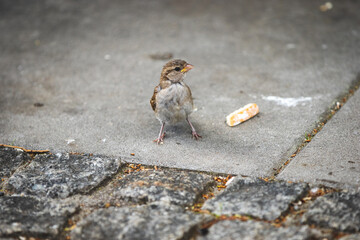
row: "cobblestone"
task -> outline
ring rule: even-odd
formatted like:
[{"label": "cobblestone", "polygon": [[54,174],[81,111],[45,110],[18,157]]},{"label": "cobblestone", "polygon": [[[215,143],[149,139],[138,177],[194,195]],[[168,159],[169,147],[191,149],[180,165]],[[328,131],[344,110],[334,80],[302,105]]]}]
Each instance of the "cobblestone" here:
[{"label": "cobblestone", "polygon": [[208,234],[205,236],[197,238],[200,240],[213,240],[234,239],[251,240],[255,239],[268,240],[281,240],[285,239],[290,240],[297,240],[310,239],[313,237],[321,235],[316,232],[311,230],[309,227],[305,226],[300,227],[294,226],[286,228],[280,227],[275,227],[268,223],[261,222],[249,221],[243,222],[239,220],[232,221],[226,220],[217,223],[210,228]]},{"label": "cobblestone", "polygon": [[0,237],[6,237],[23,235],[28,236],[45,238],[43,237],[49,237],[54,238],[60,234],[67,221],[68,217],[76,212],[77,206],[74,204],[63,204],[57,201],[51,201],[44,199],[38,199],[31,197],[9,196],[0,197]]},{"label": "cobblestone", "polygon": [[341,240],[359,240],[360,238],[360,234],[353,234],[345,236],[341,238],[339,239]]},{"label": "cobblestone", "polygon": [[209,175],[198,173],[167,169],[162,170],[147,170],[133,173],[126,176],[115,183],[116,190],[114,190],[113,195],[116,198],[124,199],[128,201],[140,203],[159,201],[170,203],[183,206],[191,205],[200,197],[202,193],[214,183],[213,178]]},{"label": "cobblestone", "polygon": [[335,229],[339,231],[350,232],[356,232],[360,231],[360,193],[333,193],[318,198],[310,207],[308,211],[304,215],[302,221],[308,224],[313,224],[319,227],[330,228]]},{"label": "cobblestone", "polygon": [[152,239],[156,240],[181,239],[188,239],[194,232],[197,226],[203,222],[211,219],[211,217],[187,212],[179,206],[155,203],[151,203],[153,204],[133,207],[118,208],[111,207],[107,209],[101,209],[96,211],[77,224],[71,235],[72,239],[120,239]]},{"label": "cobblestone", "polygon": [[[29,155],[22,150],[20,149],[8,148],[4,147],[0,147],[0,167],[1,165],[0,172],[0,179],[2,178],[6,178],[10,177],[13,172],[20,166],[24,163],[30,161],[31,159]],[[1,180],[0,183],[1,185]]]},{"label": "cobblestone", "polygon": [[44,197],[57,198],[65,198],[73,194],[80,193],[87,193],[100,184],[101,182],[115,174],[121,166],[121,160],[106,157],[82,155],[62,154],[56,154],[54,155],[39,155],[25,168],[19,170],[11,176],[5,186],[6,189],[14,193]]},{"label": "cobblestone", "polygon": [[288,210],[290,203],[307,193],[308,188],[307,184],[300,183],[274,182],[269,182],[256,178],[249,178],[237,177],[223,192],[213,199],[205,202],[203,209],[208,210],[217,215],[233,215],[237,214],[244,215],[248,215],[267,220],[274,220],[279,217]]}]

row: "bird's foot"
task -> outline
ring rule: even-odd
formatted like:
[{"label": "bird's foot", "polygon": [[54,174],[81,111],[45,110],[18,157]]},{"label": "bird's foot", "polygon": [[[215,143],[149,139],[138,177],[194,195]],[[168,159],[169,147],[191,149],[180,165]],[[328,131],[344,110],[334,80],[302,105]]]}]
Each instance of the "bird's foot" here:
[{"label": "bird's foot", "polygon": [[200,140],[198,139],[203,137],[198,134],[197,133],[196,131],[192,131],[192,135],[194,139],[195,138],[196,140]]},{"label": "bird's foot", "polygon": [[163,144],[163,139],[162,138],[158,138],[154,140],[152,140],[158,144],[158,145]]},{"label": "bird's foot", "polygon": [[160,136],[158,136],[160,137],[154,140],[153,141],[160,145],[161,144],[165,143],[163,141],[163,140],[165,136],[165,132]]}]

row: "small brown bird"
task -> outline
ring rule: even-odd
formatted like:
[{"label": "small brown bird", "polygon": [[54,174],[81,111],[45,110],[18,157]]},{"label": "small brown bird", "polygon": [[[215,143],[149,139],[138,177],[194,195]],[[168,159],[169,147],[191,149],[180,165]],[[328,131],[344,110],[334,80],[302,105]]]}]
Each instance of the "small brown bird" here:
[{"label": "small brown bird", "polygon": [[189,64],[185,60],[174,59],[165,64],[162,70],[159,85],[155,87],[153,96],[150,101],[151,106],[155,113],[156,118],[161,122],[161,129],[158,138],[153,141],[159,143],[157,144],[163,143],[163,139],[165,135],[164,127],[166,123],[175,123],[181,120],[186,120],[189,124],[192,130],[192,136],[197,140],[201,137],[196,131],[188,117],[193,111],[193,101],[190,88],[184,83],[184,79],[187,72],[193,68],[193,65]]}]

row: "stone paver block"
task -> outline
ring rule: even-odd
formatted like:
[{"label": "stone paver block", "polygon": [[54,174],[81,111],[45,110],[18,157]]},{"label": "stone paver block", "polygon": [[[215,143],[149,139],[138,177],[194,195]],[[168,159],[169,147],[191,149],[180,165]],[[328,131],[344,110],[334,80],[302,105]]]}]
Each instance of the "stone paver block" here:
[{"label": "stone paver block", "polygon": [[203,208],[219,215],[233,215],[237,214],[244,215],[248,215],[268,220],[273,220],[281,216],[289,208],[289,204],[307,193],[308,187],[306,184],[300,183],[274,182],[267,182],[261,179],[237,177],[223,192],[213,199],[206,201]]},{"label": "stone paver block", "polygon": [[69,217],[76,212],[77,208],[76,204],[64,204],[57,201],[40,200],[32,197],[6,196],[0,198],[0,236],[4,237],[25,235],[35,237],[56,237],[60,233],[67,222],[68,217]]},{"label": "stone paver block", "polygon": [[34,195],[55,198],[65,198],[73,194],[80,193],[87,193],[103,181],[116,173],[121,165],[121,161],[118,159],[97,156],[62,154],[57,154],[53,155],[39,155],[25,168],[18,171],[12,176],[9,179],[5,187],[9,190],[17,194]]},{"label": "stone paver block", "polygon": [[127,176],[120,180],[114,185],[119,187],[114,191],[113,196],[117,198],[122,198],[129,201],[146,203],[145,202],[161,201],[179,205],[192,205],[197,199],[210,185],[214,184],[213,177],[209,175],[199,173],[175,170],[169,170],[165,169],[163,170],[152,170],[136,172]]},{"label": "stone paver block", "polygon": [[334,193],[320,197],[311,205],[309,209],[304,215],[302,219],[303,222],[309,224],[313,224],[320,227],[329,228],[335,229],[339,231],[350,232],[356,232],[360,231],[360,193]]},{"label": "stone paver block", "polygon": [[238,220],[226,220],[217,223],[210,228],[208,233],[205,236],[197,238],[200,240],[215,240],[234,239],[251,240],[255,239],[268,240],[281,240],[285,239],[290,240],[296,240],[311,239],[316,233],[312,231],[309,227],[305,226],[299,227],[295,226],[289,227],[280,227],[278,228],[273,226],[269,223],[250,221],[243,222]]},{"label": "stone paver block", "polygon": [[199,224],[206,220],[210,220],[211,217],[184,211],[181,207],[174,205],[163,205],[156,203],[152,204],[125,208],[117,208],[111,207],[107,209],[101,209],[94,212],[78,223],[71,235],[72,239],[145,239],[163,240],[174,239],[187,239],[193,232]]},{"label": "stone paver block", "polygon": [[10,177],[11,174],[20,166],[24,163],[31,160],[30,156],[22,150],[21,149],[17,149],[4,147],[0,147],[0,179],[6,177]]},{"label": "stone paver block", "polygon": [[360,238],[360,233],[358,234],[353,234],[345,236],[339,239],[342,240],[359,240]]}]

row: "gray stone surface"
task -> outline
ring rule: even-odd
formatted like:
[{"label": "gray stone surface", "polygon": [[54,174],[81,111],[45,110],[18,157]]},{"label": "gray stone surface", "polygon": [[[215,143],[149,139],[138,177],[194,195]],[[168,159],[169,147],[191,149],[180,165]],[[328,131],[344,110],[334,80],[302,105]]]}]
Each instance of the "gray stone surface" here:
[{"label": "gray stone surface", "polygon": [[318,198],[310,207],[308,211],[304,215],[302,221],[308,224],[313,224],[319,227],[330,228],[345,232],[360,232],[360,193],[334,193],[332,194],[326,195]]},{"label": "gray stone surface", "polygon": [[342,240],[359,240],[360,238],[360,234],[352,234],[345,236],[339,239]]},{"label": "gray stone surface", "polygon": [[303,181],[335,187],[346,188],[357,188],[360,190],[360,101],[360,91],[358,91],[350,99],[323,128],[314,138],[291,162],[279,176],[280,179],[285,179],[295,181]]},{"label": "gray stone surface", "polygon": [[181,239],[188,239],[194,232],[197,226],[207,219],[211,219],[200,214],[196,214],[189,212],[185,212],[180,206],[161,204],[151,203],[153,204],[127,208],[115,208],[111,207],[107,209],[101,209],[96,211],[77,224],[76,228],[72,231],[71,238],[74,239],[130,239],[152,239],[156,240]]},{"label": "gray stone surface", "polygon": [[[0,147],[0,180],[4,178],[8,178],[18,167],[27,162],[31,160],[30,156],[22,150],[18,149],[10,148]],[[0,185],[1,185],[1,181],[0,181]]]},{"label": "gray stone surface", "polygon": [[77,206],[74,204],[64,204],[55,201],[41,200],[32,197],[6,196],[4,197],[0,197],[0,237],[7,237],[24,236],[39,237],[43,238],[48,237],[54,238],[59,235],[67,223],[67,219],[76,212]]},{"label": "gray stone surface", "polygon": [[11,176],[5,186],[6,189],[17,194],[33,195],[53,198],[64,198],[77,193],[86,193],[93,189],[106,179],[110,177],[116,173],[121,165],[121,161],[119,159],[97,156],[62,154],[57,154],[53,155],[37,155],[33,161],[25,168],[19,170]]},{"label": "gray stone surface", "polygon": [[269,223],[250,221],[243,222],[238,220],[224,220],[226,221],[221,221],[210,227],[208,234],[204,236],[198,238],[198,240],[220,240],[233,239],[252,240],[256,239],[263,240],[282,240],[286,239],[291,240],[296,240],[313,239],[319,233],[315,234],[308,226],[296,227],[296,226],[284,228],[285,227],[274,227]]},{"label": "gray stone surface", "polygon": [[165,170],[151,170],[136,172],[128,175],[114,184],[116,188],[111,195],[115,198],[120,198],[128,201],[142,203],[160,201],[184,206],[193,204],[201,195],[205,191],[211,186],[215,184],[212,176],[199,173],[163,169]]},{"label": "gray stone surface", "polygon": [[291,203],[302,196],[307,193],[308,187],[306,184],[299,183],[275,182],[266,182],[260,179],[237,177],[223,192],[216,197],[205,202],[202,208],[208,210],[218,215],[233,215],[237,214],[244,215],[248,215],[267,220],[274,220],[279,217],[288,210],[290,203]]},{"label": "gray stone surface", "polygon": [[[0,28],[1,35],[0,84],[0,142],[17,144],[32,149],[49,149],[54,152],[63,151],[89,152],[127,157],[134,162],[174,167],[253,175],[268,175],[293,153],[294,147],[332,101],[347,88],[359,70],[360,60],[360,28],[359,1],[337,1],[331,10],[322,13],[319,9],[321,2],[309,0],[303,1],[253,1],[249,0],[221,2],[217,1],[107,1],[32,1],[22,0],[15,3],[11,1],[1,1]],[[162,147],[151,142],[157,136],[160,126],[149,105],[149,101],[165,61],[153,60],[149,54],[172,53],[175,58],[183,58],[196,66],[185,79],[192,89],[198,111],[191,116],[192,122],[203,137],[200,142],[192,140],[190,128],[185,123],[167,129],[167,136]],[[260,114],[253,119],[234,128],[227,127],[224,122],[226,115],[250,102],[256,102],[260,108]],[[135,157],[130,157],[130,153],[135,153]]]}]

